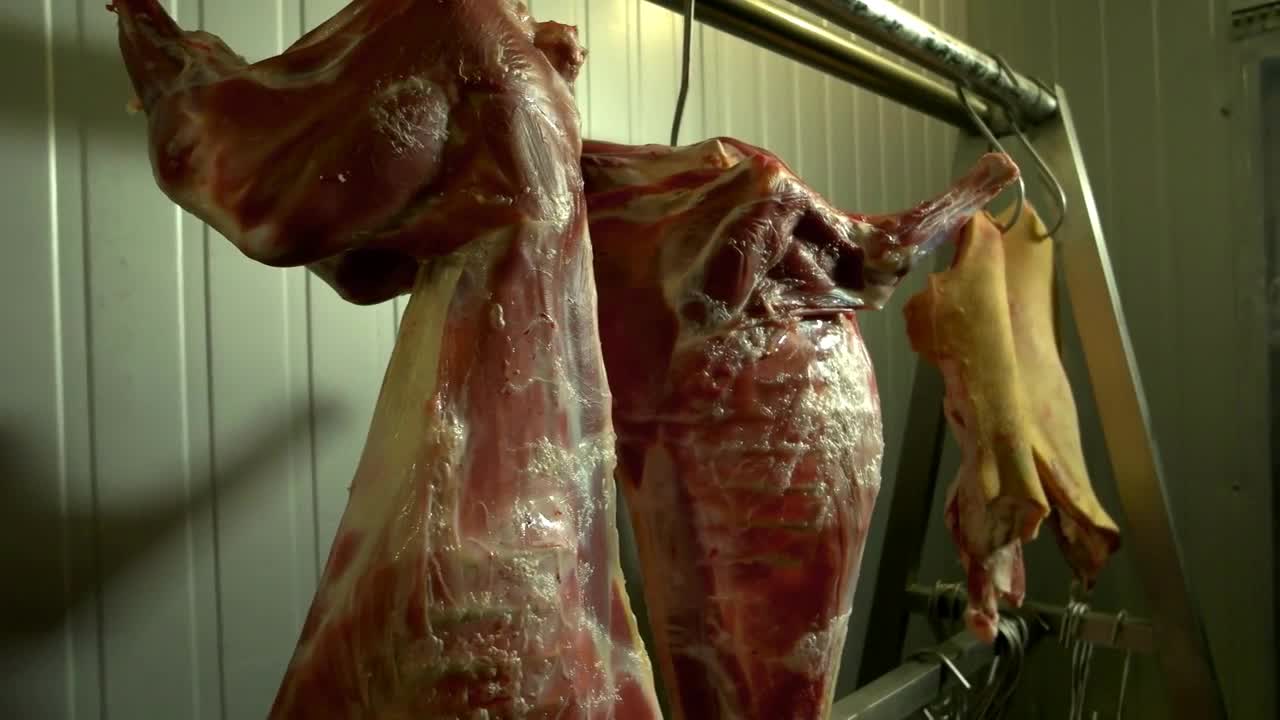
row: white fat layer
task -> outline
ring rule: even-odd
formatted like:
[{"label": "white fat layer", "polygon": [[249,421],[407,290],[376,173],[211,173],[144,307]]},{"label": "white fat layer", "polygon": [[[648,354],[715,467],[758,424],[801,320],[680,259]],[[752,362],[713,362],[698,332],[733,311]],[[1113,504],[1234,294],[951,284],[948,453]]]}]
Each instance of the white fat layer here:
[{"label": "white fat layer", "polygon": [[[346,510],[343,515],[339,535],[353,531],[372,534],[383,532],[388,518],[412,521],[405,513],[406,490],[413,491],[411,476],[419,474],[419,458],[434,464],[428,470],[441,496],[457,498],[461,458],[465,446],[466,425],[457,414],[438,407],[438,412],[424,412],[419,405],[436,394],[440,354],[449,307],[465,265],[460,257],[442,258],[423,271],[403,315],[400,332],[388,366],[372,424]],[[436,541],[456,547],[458,539],[446,537],[457,528],[457,515],[432,514],[433,523],[427,530]],[[326,587],[326,591],[345,606],[354,601],[354,586],[361,574],[349,571]],[[351,566],[364,568],[373,562],[374,542],[361,542]],[[397,478],[383,477],[387,471],[401,475]],[[423,445],[432,449],[424,454]]]},{"label": "white fat layer", "polygon": [[847,631],[850,612],[846,611],[830,619],[826,626],[807,633],[796,642],[790,653],[782,659],[783,666],[794,672],[817,677],[828,675],[833,678],[838,674],[841,651]]}]

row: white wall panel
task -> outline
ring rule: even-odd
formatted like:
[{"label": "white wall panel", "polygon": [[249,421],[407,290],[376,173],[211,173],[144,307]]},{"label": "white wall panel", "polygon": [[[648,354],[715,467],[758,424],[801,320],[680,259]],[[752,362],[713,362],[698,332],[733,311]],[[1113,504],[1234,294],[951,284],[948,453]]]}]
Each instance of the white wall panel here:
[{"label": "white wall panel", "polygon": [[[97,2],[0,2],[0,73],[7,99],[0,111],[0,230],[8,250],[0,271],[0,343],[0,538],[4,631],[0,654],[0,717],[59,720],[246,719],[263,718],[291,651],[347,495],[403,303],[351,307],[303,271],[259,267],[162,196],[150,176],[142,118],[124,113],[130,89],[118,56],[114,18]],[[951,176],[951,133],[938,124],[717,31],[697,27],[682,142],[725,133],[774,150],[841,207],[870,213],[900,208],[934,192]],[[667,142],[679,78],[680,18],[641,0],[532,0],[537,16],[576,24],[591,53],[577,90],[586,136],[623,142]],[[219,33],[250,59],[272,54],[340,8],[340,0],[170,0],[182,24]],[[900,330],[900,298],[891,309],[861,318],[880,376],[890,448],[886,469],[896,468],[905,395],[914,362]],[[908,0],[907,7],[954,30],[965,22],[962,4],[948,0]],[[875,567],[882,515],[867,555],[867,573]],[[850,646],[859,646],[866,613],[854,618]]]}]

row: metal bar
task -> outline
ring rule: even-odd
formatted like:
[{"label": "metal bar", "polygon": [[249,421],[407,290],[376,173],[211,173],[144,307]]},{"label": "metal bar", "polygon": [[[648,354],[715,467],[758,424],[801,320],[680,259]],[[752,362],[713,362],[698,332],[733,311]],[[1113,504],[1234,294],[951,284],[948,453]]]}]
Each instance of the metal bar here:
[{"label": "metal bar", "polygon": [[1059,112],[1054,120],[1039,127],[1033,135],[1044,158],[1064,186],[1069,204],[1066,220],[1058,233],[1066,288],[1074,316],[1082,320],[1077,325],[1113,471],[1127,523],[1128,542],[1155,628],[1155,649],[1165,677],[1174,716],[1191,720],[1223,720],[1226,716],[1220,686],[1201,621],[1201,614],[1191,589],[1146,404],[1145,397],[1079,142],[1063,89],[1057,88]]},{"label": "metal bar", "polygon": [[[873,593],[869,619],[857,671],[857,686],[862,687],[888,672],[900,662],[911,612],[903,600],[903,594],[918,572],[931,515],[946,434],[943,412],[944,382],[939,372],[930,363],[917,361],[903,436],[910,444],[899,451],[899,462],[894,482],[882,486],[880,503],[888,502],[888,518],[882,552],[874,577],[861,581],[869,583]],[[974,136],[960,135],[952,164],[958,174],[986,150],[985,142]],[[933,260],[935,270],[948,265],[940,250]]]},{"label": "metal bar", "polygon": [[1267,2],[1251,6],[1236,9],[1231,12],[1232,33],[1231,38],[1235,43],[1254,36],[1270,33],[1280,29],[1280,2]]},{"label": "metal bar", "polygon": [[[917,70],[875,53],[777,4],[763,0],[697,0],[694,18],[708,25],[854,84],[970,133],[975,130],[969,117],[953,88],[929,77]],[[1003,112],[973,98],[978,115],[997,133],[1007,132],[1009,125]],[[648,0],[652,3],[678,13],[683,11],[683,0]]]},{"label": "metal bar", "polygon": [[[939,697],[951,678],[950,671],[938,658],[931,653],[917,655],[850,694],[835,702],[829,716],[830,720],[904,720],[933,702]],[[992,646],[979,641],[966,631],[958,634],[934,648],[943,654],[967,677],[971,677],[994,658],[994,650]],[[1033,645],[1041,637],[1042,633],[1033,627],[1029,640]]]},{"label": "metal bar", "polygon": [[[1117,627],[1117,615],[1092,611],[1085,614],[1080,624],[1079,638],[1095,646],[1148,654],[1154,652],[1154,629],[1150,620],[1128,617]],[[935,612],[942,620],[957,621],[962,617],[968,599],[963,590],[946,589],[935,599],[935,589],[920,585],[913,585],[907,589],[907,604],[912,612],[924,614]],[[1027,600],[1020,608],[1003,610],[1007,614],[1019,615],[1030,621],[1042,622],[1046,632],[1057,635],[1067,611],[1062,607]]]},{"label": "metal bar", "polygon": [[963,81],[982,96],[999,101],[1005,107],[1011,108],[1019,118],[1033,124],[1049,120],[1057,111],[1057,102],[1053,94],[1037,82],[1017,72],[1004,72],[995,58],[946,33],[889,0],[790,0],[795,3],[904,58],[953,81]]}]

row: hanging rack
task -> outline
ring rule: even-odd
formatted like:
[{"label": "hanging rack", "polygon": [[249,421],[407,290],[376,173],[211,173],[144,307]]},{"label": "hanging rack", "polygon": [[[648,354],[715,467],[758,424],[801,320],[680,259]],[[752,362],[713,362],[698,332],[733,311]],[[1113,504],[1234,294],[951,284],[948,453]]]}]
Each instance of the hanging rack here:
[{"label": "hanging rack", "polygon": [[[958,167],[968,165],[984,147],[983,125],[998,137],[1016,131],[1059,200],[1060,229],[1056,234],[1067,292],[1077,327],[1125,517],[1128,540],[1150,613],[1151,646],[1164,673],[1174,717],[1190,720],[1226,720],[1225,704],[1181,551],[1142,387],[1089,180],[1065,91],[1017,72],[1001,59],[968,45],[887,0],[792,0],[792,4],[944,78],[948,85],[918,69],[873,52],[780,3],[767,0],[697,0],[695,19],[931,116],[965,132],[956,155]],[[859,690],[836,703],[836,708],[860,708],[874,695],[939,686],[943,666],[933,662],[933,674],[921,681],[919,658],[900,664],[910,612],[910,585],[915,581],[937,481],[946,430],[940,407],[944,389],[940,375],[926,363],[917,363],[906,427],[913,449],[900,458],[897,477],[881,489],[882,502],[890,504],[885,549],[874,583],[871,617],[860,666]],[[647,0],[679,14],[686,8],[685,0]],[[873,714],[879,720],[904,718],[918,707],[899,715],[883,709]],[[835,713],[836,720],[873,715]]]},{"label": "hanging rack", "polygon": [[[974,673],[991,662],[995,656],[993,647],[979,641],[967,632],[960,632],[940,644],[914,654],[902,664],[863,687],[857,692],[834,702],[829,716],[830,720],[901,720],[911,717],[938,697],[949,683]],[[1035,629],[1031,639],[1034,644],[1044,635],[1043,629]]]},{"label": "hanging rack", "polygon": [[[1078,626],[1078,637],[1094,646],[1149,654],[1154,651],[1153,628],[1150,620],[1129,617],[1124,613],[1088,612]],[[961,589],[948,587],[938,588],[915,584],[908,588],[905,599],[911,611],[918,614],[936,616],[939,620],[958,621],[962,616],[968,599]],[[1018,608],[1007,612],[1024,618],[1051,634],[1058,633],[1068,613],[1064,607],[1027,600]]]},{"label": "hanging rack", "polygon": [[[697,0],[695,15],[699,22],[858,86],[968,132],[977,132],[970,115],[949,84],[938,81],[915,69],[878,54],[804,17],[780,4],[763,0]],[[1010,125],[1003,113],[981,98],[986,97],[979,86],[974,87],[979,96],[970,100],[974,110],[986,125],[1001,134],[1008,132]],[[684,12],[685,0],[647,0],[678,14]]]}]

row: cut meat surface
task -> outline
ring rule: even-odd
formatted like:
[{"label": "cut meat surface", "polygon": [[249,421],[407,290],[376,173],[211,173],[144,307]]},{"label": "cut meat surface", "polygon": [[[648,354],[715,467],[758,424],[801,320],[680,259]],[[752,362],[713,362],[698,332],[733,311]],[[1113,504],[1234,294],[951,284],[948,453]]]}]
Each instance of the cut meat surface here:
[{"label": "cut meat surface", "polygon": [[1083,456],[1075,403],[1056,346],[1053,295],[1053,242],[1038,237],[1045,229],[1030,205],[1004,237],[988,217],[978,215],[968,227],[951,269],[930,276],[928,288],[908,302],[904,311],[913,348],[941,370],[946,385],[945,414],[962,450],[962,465],[948,492],[945,518],[968,576],[967,624],[979,638],[994,641],[1000,599],[1019,605],[1026,589],[1021,544],[1035,538],[1044,519],[1049,518],[1059,544],[1078,578],[1088,587],[1119,544],[1119,530],[1093,494]]},{"label": "cut meat surface", "polygon": [[[554,211],[566,216],[572,209],[541,189],[542,185],[562,186],[576,175],[569,164],[544,182],[528,173],[558,166],[547,120],[534,117],[542,107],[563,102],[548,71],[558,71],[572,81],[584,57],[571,29],[554,23],[533,24],[521,5],[506,0],[426,2],[415,0],[357,0],[278,56],[249,65],[212,34],[180,31],[155,0],[118,0],[113,6],[121,16],[120,45],[140,103],[148,117],[155,178],[164,192],[226,236],[249,257],[275,266],[327,261],[351,251],[366,259],[391,250],[434,256],[456,249],[481,232],[505,228],[526,218]],[[423,28],[467,28],[424,37]],[[572,104],[556,114],[577,114]]]},{"label": "cut meat surface", "polygon": [[276,58],[248,65],[210,34],[182,32],[154,0],[116,0],[122,52],[147,118],[156,180],[169,197],[210,223],[253,259],[276,265],[307,265],[361,303],[412,283],[412,291],[346,508],[309,614],[270,715],[274,719],[651,720],[659,716],[650,666],[637,634],[619,567],[613,484],[615,442],[596,319],[595,292],[579,166],[578,120],[569,85],[584,57],[570,27],[532,21],[519,4],[502,0],[358,0]]},{"label": "cut meat surface", "polygon": [[905,213],[873,217],[841,213],[798,179],[776,156],[747,144],[722,138],[679,149],[586,143],[582,162],[593,238],[604,350],[619,437],[619,476],[637,535],[656,656],[677,720],[814,720],[827,717],[872,507],[879,486],[883,439],[874,373],[852,312],[881,305],[919,252],[954,236],[971,215],[1017,175],[1005,156],[988,156],[943,195]]}]

